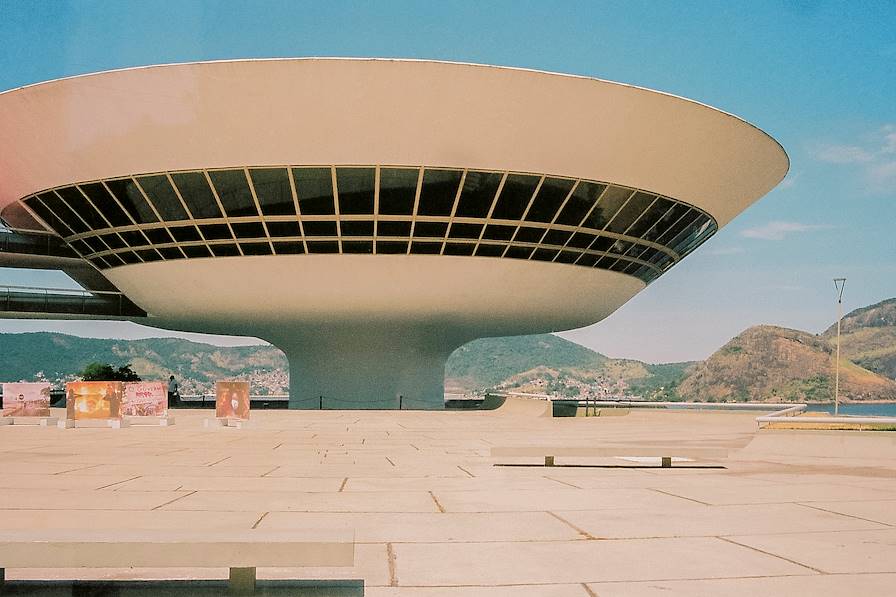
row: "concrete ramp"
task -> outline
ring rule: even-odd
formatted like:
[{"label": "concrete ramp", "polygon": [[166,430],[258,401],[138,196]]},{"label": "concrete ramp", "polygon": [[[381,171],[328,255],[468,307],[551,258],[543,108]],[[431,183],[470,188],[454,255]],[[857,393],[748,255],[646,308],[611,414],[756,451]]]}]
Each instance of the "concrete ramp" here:
[{"label": "concrete ramp", "polygon": [[503,415],[529,417],[552,417],[552,403],[547,400],[541,400],[510,396],[504,397],[503,405],[496,409],[499,414]]}]

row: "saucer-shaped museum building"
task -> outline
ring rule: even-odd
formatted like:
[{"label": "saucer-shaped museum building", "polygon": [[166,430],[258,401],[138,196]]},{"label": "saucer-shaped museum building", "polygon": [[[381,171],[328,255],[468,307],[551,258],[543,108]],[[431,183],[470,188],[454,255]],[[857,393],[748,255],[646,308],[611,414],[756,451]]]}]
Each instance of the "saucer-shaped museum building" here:
[{"label": "saucer-shaped museum building", "polygon": [[119,317],[169,329],[257,336],[283,349],[290,362],[292,407],[357,408],[442,408],[444,363],[453,349],[477,337],[560,331],[601,321],[697,247],[786,176],[789,159],[775,139],[741,119],[696,102],[645,89],[588,78],[492,66],[408,60],[298,59],[208,62],[126,69],[42,83],[0,93],[0,217],[7,228],[0,266],[57,268],[70,273],[90,290],[90,300],[29,302],[25,289],[0,304],[0,317]]}]

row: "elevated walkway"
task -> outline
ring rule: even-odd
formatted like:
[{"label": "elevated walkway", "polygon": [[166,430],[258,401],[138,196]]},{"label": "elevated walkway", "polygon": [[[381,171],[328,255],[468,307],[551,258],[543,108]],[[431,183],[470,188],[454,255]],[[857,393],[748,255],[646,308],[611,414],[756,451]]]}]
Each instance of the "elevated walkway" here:
[{"label": "elevated walkway", "polygon": [[13,286],[0,286],[0,318],[124,318],[145,317],[146,313],[131,301],[94,267],[78,255],[59,237],[48,234],[29,234],[0,230],[0,267],[28,269],[57,270],[63,272],[84,288],[79,290],[39,287]]}]

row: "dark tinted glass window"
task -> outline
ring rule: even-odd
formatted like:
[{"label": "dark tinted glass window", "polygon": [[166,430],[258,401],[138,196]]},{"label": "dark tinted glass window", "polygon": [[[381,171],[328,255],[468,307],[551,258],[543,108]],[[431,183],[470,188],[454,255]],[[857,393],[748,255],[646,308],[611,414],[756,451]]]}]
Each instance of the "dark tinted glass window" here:
[{"label": "dark tinted glass window", "polygon": [[494,200],[502,175],[501,173],[468,171],[465,180],[455,215],[459,217],[486,217]]},{"label": "dark tinted glass window", "polygon": [[526,220],[548,223],[552,221],[572,188],[575,181],[565,179],[545,178],[526,216]]},{"label": "dark tinted glass window", "polygon": [[581,223],[583,227],[597,229],[603,229],[632,194],[632,190],[619,187],[610,186],[603,192],[597,205],[588,216],[585,222]]},{"label": "dark tinted glass window", "polygon": [[195,219],[208,218],[217,218],[223,216],[203,173],[197,172],[173,173],[171,176],[189,210]]},{"label": "dark tinted glass window", "polygon": [[568,231],[558,230],[548,230],[541,242],[544,244],[563,246],[573,233]]},{"label": "dark tinted glass window", "polygon": [[106,182],[106,185],[137,224],[158,222],[158,219],[147,202],[137,186],[132,179],[111,180]]},{"label": "dark tinted glass window", "polygon": [[116,234],[107,234],[100,237],[105,244],[111,249],[120,249],[126,246],[124,241]]},{"label": "dark tinted glass window", "polygon": [[590,247],[591,250],[604,251],[609,251],[613,245],[617,241],[614,239],[609,237],[599,236]]},{"label": "dark tinted glass window", "polygon": [[373,221],[346,221],[344,220],[340,222],[340,231],[342,236],[373,236],[374,230],[374,225]]},{"label": "dark tinted glass window", "polygon": [[335,241],[308,241],[308,253],[339,253],[339,244]]},{"label": "dark tinted glass window", "polygon": [[[243,216],[254,216],[258,214],[245,174],[244,170],[226,170],[222,171],[209,171],[209,176],[214,186],[221,204],[228,216],[238,217]],[[293,208],[291,193],[289,191],[289,207]],[[285,170],[281,170],[283,175],[285,180]],[[289,190],[287,181],[287,192]]]},{"label": "dark tinted glass window", "polygon": [[418,215],[450,215],[462,175],[462,171],[452,170],[425,170],[418,209]]},{"label": "dark tinted glass window", "polygon": [[104,257],[104,258],[109,265],[113,267],[121,265],[125,263],[123,259],[117,255],[108,255]]},{"label": "dark tinted glass window", "polygon": [[532,197],[534,191],[539,181],[539,176],[517,174],[508,175],[491,217],[495,219],[507,219],[516,220],[521,218]]},{"label": "dark tinted glass window", "polygon": [[679,235],[667,244],[677,253],[682,253],[688,249],[696,238],[706,231],[710,224],[710,219],[706,216],[701,214],[678,234]]},{"label": "dark tinted glass window", "polygon": [[584,266],[589,267],[594,265],[598,260],[599,256],[588,254],[582,254],[576,262],[576,265]]},{"label": "dark tinted glass window", "polygon": [[540,241],[545,232],[545,229],[540,228],[520,227],[517,232],[513,241],[520,242],[536,243]]},{"label": "dark tinted glass window", "polygon": [[151,243],[156,244],[161,244],[173,242],[171,237],[168,233],[166,229],[162,228],[157,229],[149,229],[143,231]]},{"label": "dark tinted glass window", "polygon": [[141,259],[145,262],[161,261],[162,257],[156,251],[151,249],[136,251],[136,252]]},{"label": "dark tinted glass window", "polygon": [[558,250],[548,249],[536,249],[532,255],[532,260],[547,261],[551,261],[555,258],[558,253]]},{"label": "dark tinted glass window", "polygon": [[449,235],[452,238],[457,238],[478,239],[482,233],[483,225],[481,224],[475,224],[461,223],[453,222]]},{"label": "dark tinted glass window", "polygon": [[185,212],[181,203],[170,184],[166,176],[162,175],[154,175],[136,178],[138,182],[163,219],[167,221],[175,221],[188,219],[187,213]]},{"label": "dark tinted glass window", "polygon": [[259,222],[242,222],[240,223],[231,223],[231,226],[237,239],[252,238],[265,238],[266,236],[263,225]]},{"label": "dark tinted glass window", "polygon": [[503,254],[506,247],[505,245],[486,244],[482,243],[476,249],[475,254],[476,256],[495,257],[499,257]]},{"label": "dark tinted glass window", "polygon": [[305,215],[324,215],[335,214],[331,172],[329,168],[295,168],[293,172],[301,213]]},{"label": "dark tinted glass window", "polygon": [[231,239],[233,238],[229,228],[226,224],[213,224],[209,225],[200,225],[199,227],[204,238],[208,240],[216,240]]},{"label": "dark tinted glass window", "polygon": [[87,244],[80,240],[73,240],[69,242],[70,246],[74,248],[77,252],[83,256],[89,254],[93,252]]},{"label": "dark tinted glass window", "polygon": [[111,195],[101,183],[92,183],[80,185],[81,190],[88,196],[93,204],[105,217],[114,226],[124,226],[132,223],[125,213]]},{"label": "dark tinted glass window", "polygon": [[203,245],[196,245],[192,246],[186,246],[182,247],[184,254],[189,258],[196,258],[209,257],[210,255],[209,249]]},{"label": "dark tinted glass window", "polygon": [[66,187],[57,190],[57,192],[71,209],[93,230],[98,230],[110,227],[107,223],[91,204],[87,200],[83,194],[75,187]]},{"label": "dark tinted glass window", "polygon": [[187,242],[200,240],[200,236],[197,229],[193,226],[186,226],[182,227],[173,227],[169,229],[175,240],[179,242]]},{"label": "dark tinted glass window", "polygon": [[300,242],[273,242],[275,253],[284,255],[291,254],[301,254],[305,252],[303,244]]},{"label": "dark tinted glass window", "polygon": [[659,196],[648,209],[629,229],[628,235],[632,236],[641,237],[658,222],[661,217],[667,213],[673,204],[669,201]]},{"label": "dark tinted glass window", "polygon": [[226,243],[222,244],[213,244],[209,246],[213,254],[217,257],[239,256],[240,254],[239,250],[236,244],[230,243]]},{"label": "dark tinted glass window", "polygon": [[104,269],[110,267],[108,263],[104,259],[100,257],[89,258],[90,262],[94,264],[97,268]]},{"label": "dark tinted glass window", "polygon": [[554,261],[556,263],[566,263],[568,264],[573,263],[577,260],[580,255],[579,253],[571,251],[561,251],[557,256]]},{"label": "dark tinted glass window", "polygon": [[654,196],[640,192],[635,192],[618,212],[615,217],[611,220],[606,229],[612,232],[622,234],[626,233],[628,229],[650,205],[654,201]]},{"label": "dark tinted glass window", "polygon": [[513,237],[517,227],[511,226],[489,224],[486,228],[483,238],[498,240],[509,240]]},{"label": "dark tinted glass window", "polygon": [[413,211],[419,169],[380,168],[379,214],[405,215],[411,215]]},{"label": "dark tinted glass window", "polygon": [[82,240],[91,248],[91,252],[99,252],[108,250],[108,246],[97,237],[89,237]]},{"label": "dark tinted glass window", "polygon": [[306,236],[336,236],[337,232],[336,221],[304,221],[302,225]]},{"label": "dark tinted glass window", "polygon": [[444,237],[447,230],[448,224],[445,222],[418,222],[415,223],[414,230],[414,237],[422,237],[439,238]]},{"label": "dark tinted glass window", "polygon": [[373,241],[344,241],[342,243],[342,253],[371,254],[373,251]]},{"label": "dark tinted glass window", "polygon": [[71,236],[74,232],[66,226],[62,219],[58,217],[38,198],[31,198],[25,203],[34,210],[37,215],[42,219],[56,232],[61,236]]},{"label": "dark tinted glass window", "polygon": [[162,255],[165,260],[169,260],[182,259],[184,256],[180,249],[176,247],[163,247],[156,250]]},{"label": "dark tinted glass window", "polygon": [[283,168],[269,168],[267,169],[250,169],[250,175],[261,210],[264,215],[295,215],[295,207],[287,169]]},{"label": "dark tinted glass window", "polygon": [[588,214],[603,191],[605,187],[597,184],[584,181],[580,181],[573,192],[570,196],[557,218],[556,222],[565,225],[578,226]]},{"label": "dark tinted glass window", "polygon": [[119,235],[129,246],[133,247],[144,246],[150,244],[141,231],[124,231],[119,233]]},{"label": "dark tinted glass window", "polygon": [[649,228],[647,232],[642,235],[643,239],[655,242],[674,224],[684,215],[689,211],[688,207],[679,203],[675,203],[672,208],[659,217],[661,218]]},{"label": "dark tinted glass window", "polygon": [[525,259],[529,259],[534,248],[528,247],[520,247],[510,246],[504,254],[504,258]]},{"label": "dark tinted glass window", "polygon": [[341,214],[373,214],[374,208],[375,169],[371,168],[336,168],[337,188],[339,200],[339,210]]},{"label": "dark tinted glass window", "polygon": [[665,232],[655,241],[662,244],[668,244],[679,235],[679,233],[694,222],[701,214],[695,210],[688,209],[683,216],[665,230]]},{"label": "dark tinted glass window", "polygon": [[271,248],[269,243],[265,242],[256,242],[254,243],[240,243],[240,248],[244,255],[271,255]]},{"label": "dark tinted glass window", "polygon": [[66,225],[76,233],[83,233],[89,230],[87,226],[67,205],[56,193],[49,192],[40,195],[41,201],[60,218],[64,221]]},{"label": "dark tinted glass window", "polygon": [[377,224],[377,236],[388,236],[405,237],[410,236],[411,226],[411,222],[397,221],[386,221],[380,220]]},{"label": "dark tinted glass window", "polygon": [[462,256],[467,256],[472,255],[476,245],[472,243],[465,244],[457,243],[446,243],[443,254],[447,255]]},{"label": "dark tinted glass window", "polygon": [[297,221],[288,221],[276,222],[268,221],[266,224],[269,234],[274,237],[294,237],[301,236],[301,231]]},{"label": "dark tinted glass window", "polygon": [[141,262],[140,258],[133,252],[126,251],[122,253],[117,254],[117,257],[121,259],[125,264],[133,264]]},{"label": "dark tinted glass window", "polygon": [[408,247],[408,241],[384,241],[378,240],[376,246],[376,250],[378,254],[403,254],[407,253]]},{"label": "dark tinted glass window", "polygon": [[441,251],[442,243],[430,242],[418,242],[416,241],[411,243],[411,254],[439,254]]},{"label": "dark tinted glass window", "polygon": [[570,239],[568,243],[569,246],[581,248],[587,248],[593,241],[595,237],[593,235],[581,232],[580,232],[573,235]]}]

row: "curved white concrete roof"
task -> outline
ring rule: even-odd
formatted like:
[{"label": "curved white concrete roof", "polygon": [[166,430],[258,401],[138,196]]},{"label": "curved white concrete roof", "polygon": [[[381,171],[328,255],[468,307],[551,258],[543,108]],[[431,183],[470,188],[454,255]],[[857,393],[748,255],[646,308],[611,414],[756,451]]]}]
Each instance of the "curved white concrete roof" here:
[{"label": "curved white concrete roof", "polygon": [[72,77],[0,93],[0,209],[34,192],[64,184],[155,171],[252,165],[376,164],[463,167],[542,173],[610,182],[659,193],[701,207],[723,225],[782,180],[788,169],[787,155],[775,140],[749,123],[703,104],[650,90],[595,79],[512,68],[417,60],[311,58],[206,62],[136,68]]}]

